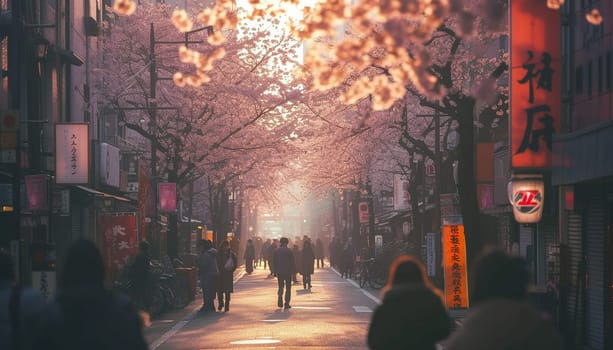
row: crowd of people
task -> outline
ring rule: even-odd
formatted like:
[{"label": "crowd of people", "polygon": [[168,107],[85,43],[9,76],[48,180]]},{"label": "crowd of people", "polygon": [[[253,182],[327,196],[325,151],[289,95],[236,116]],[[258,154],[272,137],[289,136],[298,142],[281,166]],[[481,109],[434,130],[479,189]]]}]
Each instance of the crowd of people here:
[{"label": "crowd of people", "polygon": [[[562,349],[563,342],[553,323],[526,300],[529,273],[523,260],[495,249],[484,252],[471,270],[471,307],[459,328],[446,310],[443,294],[428,280],[423,263],[416,258],[404,255],[397,257],[390,267],[389,279],[382,292],[382,301],[373,312],[367,335],[367,344],[370,349],[435,349],[439,343],[447,350],[482,349],[537,350]],[[68,249],[58,282],[58,291],[50,303],[36,291],[20,287],[15,281],[13,261],[8,253],[0,250],[0,349],[148,349],[143,334],[143,319],[135,307],[146,307],[146,291],[133,301],[105,287],[105,269],[101,253],[95,243],[87,240],[76,240]],[[248,242],[244,255],[247,273],[257,266],[267,267],[278,282],[277,295],[277,307],[291,309],[292,285],[300,273],[304,290],[312,288],[311,277],[315,269],[315,262],[324,254],[322,241],[318,240],[314,243],[306,236],[295,241],[290,249],[288,238],[263,242],[259,250],[267,253],[262,261],[255,253],[257,249],[253,241]],[[234,290],[233,275],[238,265],[237,256],[228,241],[221,242],[216,250],[209,240],[203,240],[198,265],[203,297],[202,312],[229,311],[231,296]],[[335,239],[330,245],[330,260],[333,266],[339,266],[344,276],[352,270],[344,260],[345,254],[353,253],[351,240],[341,243]],[[135,263],[136,269],[146,269],[148,261],[148,245],[141,242],[139,255]],[[213,303],[217,298],[217,310]],[[316,265],[322,269],[323,262]]]}]

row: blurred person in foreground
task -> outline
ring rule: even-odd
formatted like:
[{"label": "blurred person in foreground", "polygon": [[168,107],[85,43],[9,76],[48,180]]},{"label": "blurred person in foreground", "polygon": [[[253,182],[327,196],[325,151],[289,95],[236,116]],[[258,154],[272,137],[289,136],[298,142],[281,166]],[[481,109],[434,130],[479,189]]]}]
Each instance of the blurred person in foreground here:
[{"label": "blurred person in foreground", "polygon": [[522,258],[512,257],[501,251],[488,249],[484,251],[477,261],[471,280],[472,284],[471,293],[471,307],[460,328],[453,333],[443,344],[446,350],[470,350],[491,349],[522,350],[555,350],[563,348],[561,339],[553,325],[538,311],[526,301],[526,293],[529,280],[529,273]]},{"label": "blurred person in foreground", "polygon": [[54,303],[49,325],[49,333],[50,339],[45,349],[75,350],[79,349],[104,350],[128,349],[132,350],[149,349],[143,335],[141,319],[127,297],[113,293],[104,286],[105,274],[104,264],[100,251],[94,243],[87,240],[81,239],[72,243],[67,252],[64,266],[59,282],[59,290]]},{"label": "blurred person in foreground", "polygon": [[368,333],[367,341],[370,349],[394,350],[392,349],[433,350],[437,342],[447,337],[451,329],[451,321],[443,304],[442,293],[433,286],[427,277],[422,263],[414,257],[403,255],[396,258],[391,264],[388,282],[383,290],[383,300],[373,313]]},{"label": "blurred person in foreground", "polygon": [[40,337],[43,332],[41,317],[47,311],[47,303],[42,295],[33,289],[24,289],[15,283],[14,266],[11,256],[3,250],[0,250],[0,349],[5,349],[9,350],[18,349],[40,349],[45,348],[40,342]]}]

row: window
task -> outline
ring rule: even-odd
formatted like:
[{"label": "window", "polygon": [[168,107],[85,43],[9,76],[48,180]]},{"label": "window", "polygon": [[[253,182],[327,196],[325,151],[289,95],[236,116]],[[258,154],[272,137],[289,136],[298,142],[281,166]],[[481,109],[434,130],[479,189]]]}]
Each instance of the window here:
[{"label": "window", "polygon": [[592,78],[593,66],[591,60],[588,64],[587,69],[587,83],[586,81],[587,87],[587,95],[590,96],[592,95],[592,87],[593,89],[592,82],[593,84]]},{"label": "window", "polygon": [[575,78],[575,89],[576,95],[580,95],[583,94],[583,71],[582,66],[578,66],[576,67]]}]

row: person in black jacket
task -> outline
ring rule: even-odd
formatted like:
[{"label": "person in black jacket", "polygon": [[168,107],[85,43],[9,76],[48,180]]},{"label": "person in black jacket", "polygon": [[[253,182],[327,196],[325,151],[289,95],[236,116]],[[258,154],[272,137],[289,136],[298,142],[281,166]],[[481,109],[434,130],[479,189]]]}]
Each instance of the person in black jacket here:
[{"label": "person in black jacket", "polygon": [[255,248],[251,239],[248,239],[247,244],[244,255],[246,272],[250,275],[252,273],[254,268],[255,252]]},{"label": "person in black jacket", "polygon": [[307,239],[304,242],[303,249],[301,255],[301,273],[303,277],[303,288],[305,289],[309,288],[310,289],[312,288],[311,281],[311,276],[314,272],[314,267],[315,255],[313,249],[311,245],[311,241]]},{"label": "person in black jacket", "polygon": [[373,314],[369,328],[367,342],[370,349],[380,349],[389,350],[400,349],[423,350],[434,350],[436,343],[447,337],[451,330],[451,321],[443,304],[442,293],[431,285],[426,275],[424,265],[415,258],[405,255],[396,258],[390,268],[389,280],[384,290],[384,298]]},{"label": "person in black jacket", "polygon": [[219,272],[219,277],[217,286],[218,308],[219,312],[223,308],[225,312],[229,312],[230,298],[231,294],[233,291],[233,274],[237,267],[237,258],[235,253],[230,248],[230,244],[227,240],[220,243],[217,259],[217,261]]},{"label": "person in black jacket", "polygon": [[149,244],[145,239],[139,243],[139,253],[136,257],[132,266],[130,269],[130,279],[132,283],[132,296],[136,307],[145,311],[149,311],[149,291],[151,287],[150,282],[150,269]]},{"label": "person in black jacket", "polygon": [[[287,238],[283,237],[280,240],[280,247],[275,250],[273,254],[273,264],[278,280],[278,289],[277,293],[278,297],[278,307],[284,307],[285,310],[290,308],[292,276],[295,272],[295,265],[293,253],[287,246],[289,242]],[[283,298],[284,290],[285,288],[285,303],[283,303]]]},{"label": "person in black jacket", "polygon": [[49,349],[74,350],[86,349],[97,350],[142,350],[149,349],[142,333],[142,323],[141,319],[127,297],[118,295],[104,287],[105,271],[102,257],[98,248],[93,242],[86,240],[77,240],[70,246],[65,259],[65,265],[59,280],[59,292],[56,297],[50,323],[49,340],[45,348]]}]

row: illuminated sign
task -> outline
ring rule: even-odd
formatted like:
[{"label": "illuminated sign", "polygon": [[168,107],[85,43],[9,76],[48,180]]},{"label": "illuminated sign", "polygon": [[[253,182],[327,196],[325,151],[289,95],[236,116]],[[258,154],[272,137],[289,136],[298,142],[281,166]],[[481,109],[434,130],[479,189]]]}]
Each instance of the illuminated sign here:
[{"label": "illuminated sign", "polygon": [[56,183],[61,184],[87,184],[89,180],[89,128],[88,124],[80,123],[73,123],[69,124],[55,124],[55,161]]},{"label": "illuminated sign", "polygon": [[165,212],[172,212],[176,211],[176,183],[160,183],[158,186],[159,203],[159,207],[160,211]]},{"label": "illuminated sign", "polygon": [[560,49],[560,11],[548,8],[545,1],[521,0],[512,0],[511,5],[511,68],[510,76],[511,86],[511,143],[512,167],[516,169],[526,168],[535,169],[549,168],[551,164],[552,137],[560,128],[561,68]]},{"label": "illuminated sign", "polygon": [[508,183],[508,189],[509,201],[513,208],[515,218],[518,223],[536,223],[541,220],[544,200],[544,185],[542,177],[530,175],[517,175]]},{"label": "illuminated sign", "polygon": [[442,243],[445,295],[446,304],[448,309],[467,309],[469,306],[466,250],[465,234],[463,225],[443,225],[443,238]]}]

